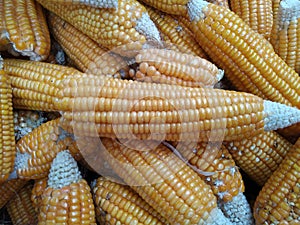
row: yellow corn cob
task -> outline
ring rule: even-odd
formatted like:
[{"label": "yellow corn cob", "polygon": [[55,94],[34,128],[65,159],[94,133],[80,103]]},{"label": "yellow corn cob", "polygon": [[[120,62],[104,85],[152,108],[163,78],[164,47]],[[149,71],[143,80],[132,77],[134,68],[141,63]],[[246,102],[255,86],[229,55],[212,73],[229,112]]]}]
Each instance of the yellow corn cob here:
[{"label": "yellow corn cob", "polygon": [[45,17],[41,6],[33,0],[2,0],[0,3],[0,8],[3,8],[0,11],[0,20],[2,20],[2,26],[0,25],[0,29],[2,34],[0,39],[4,39],[4,43],[0,41],[1,44],[5,44],[9,41],[11,45],[10,51],[14,52],[19,53],[25,56],[30,56],[30,60],[42,60],[46,59],[49,54],[50,50],[50,37]]},{"label": "yellow corn cob", "polygon": [[15,169],[18,177],[25,179],[39,179],[47,176],[52,162],[58,152],[69,149],[76,158],[80,157],[75,141],[72,136],[68,134],[63,130],[59,126],[60,117],[58,119],[45,123],[35,129],[30,133],[22,138],[18,141],[16,146],[17,150],[17,154],[15,164]]},{"label": "yellow corn cob", "polygon": [[26,180],[18,179],[11,179],[13,180],[8,180],[1,184],[0,187],[0,208],[1,210],[13,196],[28,182]]},{"label": "yellow corn cob", "polygon": [[207,89],[180,87],[176,85],[156,84],[114,79],[89,75],[80,75],[67,78],[62,83],[60,96],[64,96],[57,107],[62,111],[63,119],[69,123],[78,134],[89,136],[99,136],[125,138],[177,141],[185,139],[189,140],[204,141],[209,139],[213,141],[220,140],[234,140],[260,133],[264,129],[268,130],[277,129],[277,126],[287,126],[285,117],[292,118],[294,123],[300,120],[299,110],[295,108],[289,108],[282,104],[265,101],[258,97],[250,94],[214,89]]},{"label": "yellow corn cob", "polygon": [[241,19],[231,11],[223,7],[208,3],[202,0],[197,0],[198,5],[190,3],[190,15],[193,22],[193,28],[196,38],[203,48],[218,66],[225,71],[227,77],[237,89],[251,93],[267,99],[300,108],[300,76],[284,62],[274,51],[271,46],[266,44],[266,40],[254,31]]},{"label": "yellow corn cob", "polygon": [[125,77],[129,69],[127,63],[120,57],[112,55],[106,49],[102,47],[86,35],[64,20],[52,13],[50,13],[49,18],[49,24],[51,27],[52,33],[54,37],[58,42],[69,57],[80,70],[84,72],[99,75],[107,75],[120,78]]},{"label": "yellow corn cob", "polygon": [[136,0],[118,0],[118,10],[112,9],[104,9],[78,5],[68,5],[68,8],[62,4],[53,4],[46,0],[38,0],[44,7],[53,12],[74,26],[102,46],[106,48],[111,49],[126,44],[125,49],[140,49],[143,44],[147,41],[151,41],[155,45],[161,46],[161,42],[158,31],[154,24],[147,13],[145,7]]},{"label": "yellow corn cob", "polygon": [[[184,142],[173,143],[171,144],[165,143],[165,144],[176,153],[196,172],[197,172],[204,181],[211,186],[213,192],[216,196],[218,200],[218,205],[222,210],[226,217],[230,219],[234,223],[241,224],[245,222],[251,225],[253,220],[250,206],[249,205],[243,194],[244,190],[244,185],[241,174],[235,164],[235,163],[227,149],[219,142]],[[238,216],[236,212],[241,212]]]},{"label": "yellow corn cob", "polygon": [[11,77],[11,81],[13,90],[13,100],[14,108],[17,108],[35,110],[49,111],[58,110],[54,107],[58,97],[58,86],[63,78],[68,75],[72,75],[80,71],[78,71],[72,68],[64,67],[57,65],[39,62],[21,60],[9,59],[4,59],[4,69],[7,74]]},{"label": "yellow corn cob", "polygon": [[273,46],[276,53],[292,68],[298,73],[300,73],[300,2],[293,0],[287,0],[279,2],[280,4],[274,27],[272,31],[271,42]]},{"label": "yellow corn cob", "polygon": [[248,24],[252,29],[268,39],[270,38],[273,23],[272,4],[272,0],[257,0],[253,1],[241,0],[231,0],[230,2],[231,10],[234,12],[244,20],[244,22]]},{"label": "yellow corn cob", "polygon": [[42,195],[47,186],[47,182],[48,178],[46,177],[39,180],[35,180],[34,183],[31,193],[31,199],[34,209],[36,213],[39,213],[39,211],[41,204],[42,199]]},{"label": "yellow corn cob", "polygon": [[46,0],[50,3],[55,4],[65,4],[67,8],[70,5],[85,5],[93,7],[106,8],[112,8],[117,9],[118,5],[118,0]]},{"label": "yellow corn cob", "polygon": [[19,191],[15,195],[8,203],[7,206],[7,210],[14,225],[35,224],[39,223],[38,222],[37,214],[34,209],[31,199],[31,192],[33,185],[29,183],[26,185]]},{"label": "yellow corn cob", "polygon": [[295,225],[300,223],[300,185],[300,138],[297,143],[293,147],[287,154],[285,158],[263,187],[258,196],[255,202],[254,209],[254,216],[256,220],[256,224],[284,224]]},{"label": "yellow corn cob", "polygon": [[68,151],[63,151],[58,153],[51,166],[47,186],[42,195],[42,198],[40,210],[38,218],[39,222],[38,225],[49,224],[85,224],[96,225],[95,218],[95,214],[92,196],[90,190],[90,188],[86,181],[82,178],[76,163]]},{"label": "yellow corn cob", "polygon": [[0,67],[0,184],[6,180],[13,169],[15,154],[15,148],[14,127],[13,117],[12,96],[11,81],[7,74]]},{"label": "yellow corn cob", "polygon": [[[132,149],[112,139],[103,138],[102,142],[105,148],[109,162],[112,167],[121,178],[147,202],[171,224],[203,224],[206,222],[210,222],[214,224],[226,224],[228,221],[217,207],[217,203],[212,191],[208,185],[190,168],[182,161],[178,158],[166,147],[162,145],[157,146],[156,142],[134,142],[129,145],[136,147]],[[152,144],[156,145],[153,149],[149,150]]]},{"label": "yellow corn cob", "polygon": [[148,13],[150,17],[157,27],[160,32],[161,36],[167,47],[173,50],[176,50],[183,53],[191,54],[199,56],[203,58],[207,58],[205,53],[196,41],[192,33],[184,24],[167,14],[147,6],[146,8]]},{"label": "yellow corn cob", "polygon": [[139,81],[159,83],[176,84],[181,86],[202,87],[212,87],[221,79],[223,75],[223,71],[219,70],[216,66],[209,61],[200,57],[188,54],[181,53],[173,50],[157,49],[147,49],[145,50],[141,50],[135,58],[135,60],[138,64],[138,67],[136,71],[132,69],[130,72],[130,76]]},{"label": "yellow corn cob", "polygon": [[150,224],[167,224],[164,218],[163,218],[146,202],[136,193],[128,186],[116,183],[102,177],[100,177],[94,182],[96,182],[93,188],[93,195],[95,206],[96,213],[96,217],[99,223],[104,224],[137,224],[143,225]]},{"label": "yellow corn cob", "polygon": [[236,141],[224,143],[226,147],[227,147],[238,166],[244,171],[257,183],[262,186],[277,168],[280,164],[289,150],[293,145],[275,132],[265,132],[258,135],[250,138],[244,139],[240,141]]}]

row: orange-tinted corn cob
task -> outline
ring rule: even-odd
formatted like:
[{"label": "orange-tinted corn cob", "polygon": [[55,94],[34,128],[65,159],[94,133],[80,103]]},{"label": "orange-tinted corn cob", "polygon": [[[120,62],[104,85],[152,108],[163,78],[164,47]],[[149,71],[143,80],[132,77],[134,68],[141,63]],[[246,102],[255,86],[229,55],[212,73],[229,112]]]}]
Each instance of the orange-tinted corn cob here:
[{"label": "orange-tinted corn cob", "polygon": [[231,10],[234,12],[248,24],[252,29],[268,39],[270,38],[273,23],[272,4],[272,0],[256,0],[252,1],[244,0],[231,0],[230,2]]},{"label": "orange-tinted corn cob", "polygon": [[67,7],[71,5],[85,5],[93,7],[108,8],[112,8],[116,9],[118,6],[118,0],[46,0],[50,3],[55,4],[59,3],[60,4],[65,4],[66,8]]},{"label": "orange-tinted corn cob", "polygon": [[120,57],[109,54],[109,52],[83,33],[70,24],[54,14],[50,12],[49,19],[49,23],[51,27],[53,36],[58,42],[62,47],[68,56],[81,71],[97,75],[107,75],[120,78],[122,77],[126,77],[126,72],[128,72],[128,66],[124,60]]},{"label": "orange-tinted corn cob", "polygon": [[[103,138],[102,142],[107,152],[110,164],[119,176],[149,204],[166,219],[171,224],[203,224],[206,222],[210,222],[214,224],[226,224],[228,221],[217,207],[216,199],[210,187],[190,168],[167,148],[163,145],[158,145],[154,142],[147,143],[143,142],[134,142],[130,144],[136,148],[132,149],[112,139]],[[156,146],[150,150],[152,144]]]},{"label": "orange-tinted corn cob", "polygon": [[93,188],[93,197],[95,205],[96,217],[99,223],[104,224],[138,224],[142,225],[151,224],[158,224],[162,225],[167,223],[153,208],[128,186],[116,183],[102,177],[100,177],[94,182],[96,182]]},{"label": "orange-tinted corn cob", "polygon": [[208,0],[208,2],[218,5],[228,8],[229,8],[229,4],[228,0]]},{"label": "orange-tinted corn cob", "polygon": [[46,177],[39,180],[35,180],[34,183],[31,193],[31,200],[35,211],[38,213],[41,205],[42,199],[42,195],[47,186],[47,182],[48,178]]},{"label": "orange-tinted corn cob", "polygon": [[203,48],[218,66],[225,71],[227,77],[237,89],[257,95],[267,99],[300,108],[300,76],[284,62],[274,51],[271,46],[266,44],[266,40],[254,31],[241,19],[231,11],[225,8],[199,0],[200,6],[190,5],[193,28],[196,38]]},{"label": "orange-tinted corn cob", "polygon": [[124,48],[135,49],[139,49],[147,40],[152,42],[157,45],[161,45],[161,42],[158,31],[154,24],[147,13],[145,8],[136,0],[118,0],[118,10],[112,9],[104,9],[78,5],[68,5],[68,8],[62,4],[53,4],[45,0],[38,0],[44,7],[53,12],[68,22],[87,35],[92,39],[105,48],[112,49],[118,46],[129,44]]},{"label": "orange-tinted corn cob", "polygon": [[142,2],[159,10],[169,14],[186,16],[188,11],[187,4],[190,0],[171,0],[173,1],[165,0],[142,0]]},{"label": "orange-tinted corn cob", "polygon": [[249,175],[254,181],[260,185],[263,185],[272,174],[277,168],[280,164],[289,150],[293,145],[275,132],[265,132],[256,136],[241,140],[242,141],[236,141],[224,143],[230,152],[236,163],[239,167]]},{"label": "orange-tinted corn cob", "polygon": [[255,203],[254,208],[254,216],[256,220],[256,224],[284,224],[295,225],[300,223],[300,154],[300,138],[297,143],[293,147],[287,154],[285,158],[263,187],[258,196]]},{"label": "orange-tinted corn cob", "polygon": [[4,69],[7,74],[11,77],[11,81],[13,90],[13,100],[14,108],[18,108],[34,110],[50,111],[57,110],[55,106],[56,101],[59,97],[58,93],[59,91],[58,87],[61,80],[66,76],[75,74],[80,71],[78,71],[72,68],[64,67],[57,65],[46,63],[21,60],[10,59],[6,59],[4,62]]},{"label": "orange-tinted corn cob", "polygon": [[132,70],[130,71],[130,75],[136,80],[147,82],[157,83],[176,84],[181,86],[200,87],[213,87],[223,76],[223,71],[219,70],[214,64],[207,60],[194,55],[186,54],[172,50],[158,49],[148,49],[144,50],[141,50],[135,58],[136,63],[138,63],[138,67],[136,71]]},{"label": "orange-tinted corn cob", "polygon": [[300,2],[295,0],[287,0],[281,1],[276,19],[273,30],[272,31],[271,42],[273,46],[275,51],[291,68],[295,69],[296,72],[300,74]]},{"label": "orange-tinted corn cob", "polygon": [[0,209],[4,207],[11,198],[28,182],[26,180],[18,179],[11,179],[13,180],[8,180],[1,184],[0,187]]},{"label": "orange-tinted corn cob", "polygon": [[42,199],[38,218],[39,220],[39,225],[48,224],[85,224],[96,225],[95,218],[95,214],[92,196],[90,190],[90,188],[86,181],[82,178],[76,163],[68,151],[63,151],[58,153],[51,166],[47,186],[42,195]]},{"label": "orange-tinted corn cob", "polygon": [[69,149],[76,158],[80,157],[75,141],[72,136],[68,134],[63,130],[59,126],[59,122],[60,118],[50,121],[41,125],[26,136],[25,136],[18,141],[16,146],[17,150],[17,153],[15,165],[15,169],[18,177],[25,179],[39,179],[47,176],[52,162],[58,152]]},{"label": "orange-tinted corn cob", "polygon": [[36,224],[38,223],[38,219],[37,214],[34,209],[31,199],[31,191],[33,186],[30,182],[28,184],[15,194],[15,196],[8,202],[7,206],[7,210],[14,225],[25,225]]},{"label": "orange-tinted corn cob", "polygon": [[182,23],[176,19],[171,16],[167,14],[157,10],[151,7],[146,7],[148,13],[150,17],[157,27],[167,48],[178,51],[184,53],[191,54],[199,56],[203,58],[207,58],[205,53],[196,41],[192,32]]},{"label": "orange-tinted corn cob", "polygon": [[[217,196],[218,204],[227,218],[233,222],[240,224],[242,223],[251,224],[253,220],[250,207],[247,201],[243,195],[244,189],[244,185],[241,174],[235,164],[235,163],[227,149],[219,142],[201,142],[197,143],[193,142],[184,142],[172,143],[173,147],[167,143],[165,144],[175,152],[178,152],[180,156],[193,170],[197,172],[204,181],[211,186],[213,193]],[[238,216],[236,212],[241,212]]]},{"label": "orange-tinted corn cob", "polygon": [[[76,132],[88,136],[99,136],[135,139],[145,139],[175,141],[183,140],[204,141],[209,139],[213,141],[220,140],[234,140],[260,133],[263,129],[270,130],[276,129],[280,126],[287,126],[286,122],[300,122],[300,114],[298,109],[288,107],[282,104],[265,101],[258,97],[247,93],[229,91],[214,89],[186,88],[175,85],[145,83],[88,75],[66,77],[62,83],[60,96],[64,96],[57,107],[62,111],[63,119],[69,122]],[[292,118],[290,121],[284,118]]]},{"label": "orange-tinted corn cob", "polygon": [[[41,6],[33,0],[2,0],[0,3],[0,7],[3,10],[0,10],[0,19],[3,22],[0,22],[0,29],[2,34],[0,38],[7,42],[9,41],[11,45],[10,50],[14,52],[19,53],[25,56],[30,56],[30,60],[42,60],[46,59],[49,54],[50,50],[50,37],[45,17]],[[3,43],[1,40],[0,42],[2,45]]]},{"label": "orange-tinted corn cob", "polygon": [[191,165],[194,170],[199,173],[199,176],[207,183],[211,186],[214,193],[219,199],[226,202],[231,201],[234,196],[241,192],[244,192],[244,185],[242,177],[231,156],[227,149],[220,143],[211,143],[201,142],[197,143],[189,142],[181,142],[176,144],[175,143],[176,148],[188,161],[189,165]]},{"label": "orange-tinted corn cob", "polygon": [[246,93],[229,92],[225,90],[188,88],[178,86],[158,84],[159,85],[98,77],[97,76],[85,75],[87,76],[71,77],[65,79],[62,85],[62,96],[64,96],[59,107],[63,112],[63,119],[70,122],[76,132],[90,136],[99,136],[126,138],[137,138],[146,139],[151,134],[151,139],[162,140],[162,136],[167,140],[172,140],[177,141],[181,138],[186,139],[200,140],[215,139],[223,139],[227,140],[241,138],[248,135],[261,132],[264,125],[264,107],[262,99]]},{"label": "orange-tinted corn cob", "polygon": [[14,129],[13,114],[12,97],[12,93],[10,77],[0,67],[0,183],[4,182],[7,179],[13,168],[15,155],[15,146]]}]

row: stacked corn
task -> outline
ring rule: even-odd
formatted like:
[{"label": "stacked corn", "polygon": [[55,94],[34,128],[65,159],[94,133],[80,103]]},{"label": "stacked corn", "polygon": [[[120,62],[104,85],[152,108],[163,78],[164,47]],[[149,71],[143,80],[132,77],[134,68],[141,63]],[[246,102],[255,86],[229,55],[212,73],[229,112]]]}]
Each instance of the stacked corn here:
[{"label": "stacked corn", "polygon": [[[3,72],[9,75],[1,75],[1,109],[1,127],[10,139],[1,139],[1,153],[10,148],[11,155],[17,154],[14,171],[9,178],[23,186],[26,179],[43,179],[35,185],[33,198],[40,224],[64,221],[95,224],[94,211],[87,183],[82,179],[75,162],[65,149],[69,150],[78,161],[83,154],[88,167],[96,172],[102,172],[94,168],[108,168],[113,170],[112,175],[132,187],[125,188],[99,177],[94,187],[94,199],[96,206],[97,218],[105,223],[172,224],[253,224],[252,217],[242,194],[244,190],[242,177],[235,169],[235,162],[262,185],[268,180],[257,200],[254,212],[256,223],[298,223],[299,213],[296,154],[287,151],[293,145],[272,131],[297,123],[293,136],[299,136],[300,112],[295,107],[300,107],[300,77],[294,70],[297,66],[296,43],[287,47],[287,54],[281,54],[258,32],[266,34],[266,39],[270,37],[282,18],[284,5],[297,5],[294,0],[287,0],[271,6],[270,1],[254,1],[248,12],[246,0],[235,10],[242,18],[230,11],[228,1],[209,1],[215,4],[199,0],[154,1],[150,0],[136,1],[111,0],[103,1],[37,0],[50,12],[49,25],[52,33],[76,67],[85,73],[72,68],[45,63],[5,58]],[[39,4],[33,1],[14,0],[15,4],[23,6],[17,20],[9,20],[15,13],[11,3],[2,0],[0,10],[0,49],[28,56],[33,60],[46,60],[49,49],[48,30]],[[47,111],[59,111],[62,117],[36,127],[18,141],[15,152],[12,128],[12,116],[8,120],[6,111],[11,105],[13,101],[14,108]],[[213,147],[200,150],[167,148],[166,141],[184,141],[202,146],[209,140]],[[288,178],[290,194],[281,201],[284,194],[271,194],[278,175],[283,174]],[[224,75],[212,62],[217,64],[236,88],[249,93],[211,89]],[[284,31],[295,39],[297,35],[297,14],[288,19],[292,27]],[[90,140],[98,140],[102,146],[90,145],[103,153],[95,157],[95,151],[86,150]],[[9,165],[4,162],[0,165],[12,169],[13,165],[9,159]],[[129,75],[138,81],[122,80]],[[33,29],[14,31],[14,27]],[[3,176],[3,183],[8,177],[10,171]],[[74,33],[74,39],[68,37],[69,32]],[[30,16],[25,16],[24,9],[28,10]],[[290,174],[286,172],[286,168],[292,168]],[[225,144],[215,147],[225,139]],[[300,149],[298,143],[292,149]],[[6,181],[3,186],[9,185],[11,181]],[[243,216],[239,209],[245,209]],[[231,1],[232,6],[239,1]],[[274,14],[279,4],[277,16]]]}]

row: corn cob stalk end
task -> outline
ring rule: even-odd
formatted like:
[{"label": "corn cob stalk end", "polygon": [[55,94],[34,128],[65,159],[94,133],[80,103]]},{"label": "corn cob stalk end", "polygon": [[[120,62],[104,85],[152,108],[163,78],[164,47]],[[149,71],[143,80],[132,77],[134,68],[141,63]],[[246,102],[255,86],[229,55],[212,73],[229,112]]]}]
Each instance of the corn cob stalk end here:
[{"label": "corn cob stalk end", "polygon": [[65,150],[58,153],[52,163],[48,178],[48,187],[54,188],[55,189],[59,189],[63,187],[77,182],[82,178],[76,162],[68,150]]},{"label": "corn cob stalk end", "polygon": [[153,44],[154,46],[157,45],[156,47],[158,47],[162,46],[162,43],[158,29],[157,30],[156,26],[149,16],[148,13],[143,13],[141,18],[139,18],[136,22],[136,24],[135,29],[140,33],[144,35],[147,39],[148,40],[144,46],[147,47],[148,44]]},{"label": "corn cob stalk end", "polygon": [[192,21],[196,20],[197,21],[204,18],[204,14],[202,13],[202,9],[210,3],[202,0],[190,0],[187,5],[188,11],[188,15],[190,20]]},{"label": "corn cob stalk end", "polygon": [[233,197],[232,201],[225,202],[221,200],[218,201],[218,205],[221,209],[226,217],[234,224],[245,225],[253,225],[254,223],[254,218],[253,218],[250,206],[246,198],[243,193],[240,192],[239,194]]},{"label": "corn cob stalk end", "polygon": [[264,100],[264,111],[266,114],[264,127],[265,131],[278,130],[276,129],[287,127],[289,126],[300,122],[300,110],[295,107],[291,107],[284,104],[279,103],[270,101],[268,100]]}]

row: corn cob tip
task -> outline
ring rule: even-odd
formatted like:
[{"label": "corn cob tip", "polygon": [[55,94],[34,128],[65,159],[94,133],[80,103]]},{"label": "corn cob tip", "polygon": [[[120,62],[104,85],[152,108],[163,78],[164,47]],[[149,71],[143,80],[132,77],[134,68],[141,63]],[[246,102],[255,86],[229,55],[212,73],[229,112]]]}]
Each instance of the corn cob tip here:
[{"label": "corn cob tip", "polygon": [[223,213],[219,208],[214,208],[210,213],[210,214],[207,220],[206,219],[206,224],[215,225],[229,225],[234,224],[230,222],[228,218],[226,218],[226,217]]},{"label": "corn cob tip", "polygon": [[89,5],[96,7],[103,8],[110,8],[117,9],[118,7],[118,0],[80,0],[81,3]]},{"label": "corn cob tip", "polygon": [[148,41],[146,44],[152,44],[156,47],[160,47],[163,46],[160,36],[159,32],[156,26],[148,14],[149,13],[143,13],[141,17],[136,22],[136,24],[135,29],[140,33],[145,36]]},{"label": "corn cob tip", "polygon": [[252,215],[251,208],[244,194],[240,192],[239,194],[233,197],[232,201],[225,202],[221,200],[218,201],[218,205],[221,209],[226,217],[234,224],[239,225],[250,225],[254,224],[254,219]]},{"label": "corn cob tip", "polygon": [[300,110],[295,107],[288,106],[284,104],[279,103],[270,101],[268,100],[264,100],[264,111],[266,115],[264,121],[264,130],[267,131],[277,130],[278,129],[287,127],[300,122]]},{"label": "corn cob tip", "polygon": [[219,71],[216,77],[218,82],[222,80],[224,76],[224,70],[220,69],[218,69]]},{"label": "corn cob tip", "polygon": [[28,161],[31,157],[31,155],[30,154],[26,152],[24,153],[20,153],[17,148],[17,153],[16,153],[14,169],[16,172],[19,169],[23,169],[28,167]]},{"label": "corn cob tip", "polygon": [[201,19],[204,19],[205,17],[204,13],[202,12],[203,8],[207,6],[210,3],[203,0],[191,0],[187,3],[188,13],[189,19],[192,21],[197,21]]},{"label": "corn cob tip", "polygon": [[56,156],[51,165],[51,168],[48,177],[48,187],[54,188],[55,189],[59,189],[65,186],[67,186],[73,183],[80,182],[78,181],[82,178],[78,167],[76,162],[68,150],[64,150],[64,151],[59,152]]},{"label": "corn cob tip", "polygon": [[278,8],[279,12],[277,13],[281,13],[284,15],[281,15],[282,21],[282,22],[295,20],[300,17],[300,1],[298,0],[284,0],[280,2],[279,9]]}]

